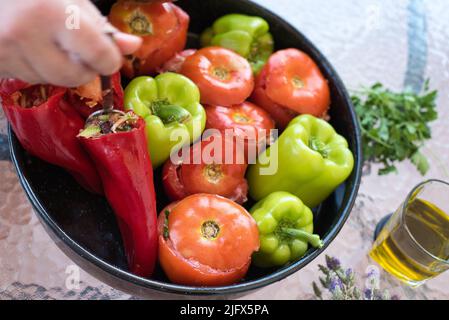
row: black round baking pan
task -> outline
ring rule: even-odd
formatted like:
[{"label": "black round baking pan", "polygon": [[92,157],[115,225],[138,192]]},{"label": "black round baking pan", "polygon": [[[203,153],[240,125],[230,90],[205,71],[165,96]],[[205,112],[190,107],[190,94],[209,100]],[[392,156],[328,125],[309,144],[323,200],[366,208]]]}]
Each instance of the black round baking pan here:
[{"label": "black round baking pan", "polygon": [[[315,60],[330,83],[332,97],[331,122],[338,132],[346,138],[355,157],[355,168],[350,178],[335,191],[315,212],[315,227],[326,245],[320,250],[311,249],[301,260],[279,269],[263,270],[251,267],[245,279],[239,283],[231,286],[211,288],[182,286],[170,283],[159,268],[151,279],[141,278],[128,272],[120,235],[113,212],[104,198],[87,193],[63,170],[43,162],[26,153],[10,129],[9,140],[12,159],[23,187],[41,222],[56,244],[79,266],[108,285],[140,297],[153,298],[178,298],[184,296],[212,295],[217,296],[242,295],[281,280],[299,271],[323,252],[336,237],[347,219],[355,202],[360,182],[362,164],[360,131],[356,115],[345,87],[335,70],[319,50],[301,33],[280,17],[266,9],[248,0],[182,0],[175,2],[190,14],[191,20],[189,39],[190,46],[194,46],[199,33],[212,23],[217,18],[228,13],[241,13],[263,17],[269,22],[277,49],[294,47],[304,51]],[[163,208],[167,203],[160,184],[160,173],[156,172],[155,177],[158,194],[158,207]],[[108,13],[113,1],[94,1],[104,14]]]}]

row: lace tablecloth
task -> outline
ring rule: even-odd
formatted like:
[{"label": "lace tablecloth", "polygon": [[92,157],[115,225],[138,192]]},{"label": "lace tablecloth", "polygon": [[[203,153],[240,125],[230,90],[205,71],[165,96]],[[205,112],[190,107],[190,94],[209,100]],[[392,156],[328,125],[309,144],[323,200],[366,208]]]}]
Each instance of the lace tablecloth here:
[{"label": "lace tablecloth", "polygon": [[[439,121],[433,122],[433,139],[425,146],[425,152],[429,154],[432,168],[427,177],[448,180],[449,146],[447,139],[449,132],[448,90],[449,86],[449,21],[446,14],[449,10],[449,2],[445,0],[397,0],[393,1],[375,0],[257,0],[262,4],[287,19],[313,41],[333,63],[350,90],[379,81],[392,89],[399,90],[408,85],[419,91],[426,77],[431,79],[431,87],[439,90]],[[5,117],[0,110],[0,299],[129,299],[133,298],[100,282],[83,271],[79,271],[79,285],[74,285],[69,278],[77,268],[54,244],[38,221],[19,183],[9,158]],[[338,257],[345,266],[353,268],[359,276],[359,282],[362,287],[367,269],[374,264],[367,255],[372,242],[373,231],[378,220],[387,213],[395,210],[411,189],[424,179],[409,162],[399,165],[400,174],[383,177],[378,177],[376,168],[365,168],[365,173],[356,205],[347,224],[326,253]],[[317,264],[324,262],[324,254],[297,274],[245,297],[249,299],[314,299],[311,283],[319,277]],[[418,289],[411,289],[401,284],[386,274],[381,273],[380,285],[404,299],[449,299],[449,272]]]}]

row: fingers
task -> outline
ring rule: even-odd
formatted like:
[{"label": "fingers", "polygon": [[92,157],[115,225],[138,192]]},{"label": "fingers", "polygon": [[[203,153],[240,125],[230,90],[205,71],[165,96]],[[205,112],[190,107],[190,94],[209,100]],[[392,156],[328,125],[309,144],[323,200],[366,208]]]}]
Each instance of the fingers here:
[{"label": "fingers", "polygon": [[135,36],[134,35],[121,32],[119,30],[109,23],[104,23],[103,30],[105,33],[112,34],[114,43],[118,46],[123,56],[132,54],[137,51],[141,46],[143,41],[141,37]]},{"label": "fingers", "polygon": [[63,49],[72,55],[78,56],[83,63],[90,69],[99,74],[108,75],[115,73],[121,68],[122,62],[122,55],[117,45],[103,32],[103,28],[96,23],[83,16],[80,24],[80,28],[76,30],[71,30],[67,29],[61,30],[57,36],[57,42]]},{"label": "fingers", "polygon": [[12,73],[7,71],[3,72],[0,72],[0,78],[16,78],[21,80],[30,84],[35,84],[42,83],[42,79],[39,74],[34,71],[32,67],[29,66],[29,64],[24,57],[21,56],[16,58],[8,63],[8,69],[15,71]]},{"label": "fingers", "polygon": [[[42,79],[39,75],[30,64],[26,60],[23,54],[14,46],[9,46],[7,45],[2,48],[2,53],[7,53],[5,54],[0,54],[0,78],[17,78],[23,81],[33,84],[39,83]],[[16,53],[13,55],[7,54],[12,52]]]},{"label": "fingers", "polygon": [[[61,3],[57,1],[44,10],[34,2],[19,2],[24,5],[18,10],[11,10],[15,7],[9,7],[11,12],[0,12],[4,19],[0,20],[5,26],[0,32],[0,77],[12,76],[31,83],[49,83],[61,86],[74,87],[90,82],[97,74],[108,75],[113,74],[121,68],[123,60],[123,55],[131,54],[141,46],[141,39],[131,35],[127,35],[114,30],[114,40],[103,33],[108,24],[106,20],[89,0],[78,0],[78,4],[81,8],[80,29],[72,30],[64,25],[64,16],[60,14],[64,8],[57,6]],[[9,20],[6,18],[15,16],[16,11],[25,11],[37,13],[26,23],[16,23],[14,19]],[[43,17],[50,17],[48,21],[44,23],[41,17],[36,14],[40,12]],[[54,15],[46,16],[52,10]],[[28,27],[41,25],[38,27],[28,28]]]},{"label": "fingers", "polygon": [[17,78],[30,84],[37,84],[42,83],[42,79],[40,76],[28,62],[24,56],[21,56],[20,58],[15,61],[15,65],[13,66],[13,70],[17,70],[16,77]]},{"label": "fingers", "polygon": [[123,56],[124,55],[129,55],[135,52],[141,47],[142,43],[142,39],[139,37],[132,35],[120,32],[115,32],[114,35],[114,39],[116,44],[119,48]]},{"label": "fingers", "polygon": [[[32,55],[27,55],[26,60],[30,66],[31,65],[42,80],[40,82],[48,83],[60,86],[69,87],[76,87],[87,83],[94,79],[97,73],[80,62],[70,58],[68,54],[59,48],[56,44],[49,41],[48,43],[30,44],[33,45],[34,51]],[[22,48],[23,51],[26,48]]]}]

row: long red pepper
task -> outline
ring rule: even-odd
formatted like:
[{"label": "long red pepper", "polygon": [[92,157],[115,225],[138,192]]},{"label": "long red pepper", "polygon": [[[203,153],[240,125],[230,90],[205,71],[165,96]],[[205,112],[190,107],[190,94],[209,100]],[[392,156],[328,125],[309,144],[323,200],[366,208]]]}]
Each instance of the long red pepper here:
[{"label": "long red pepper", "polygon": [[153,182],[153,174],[151,161],[147,149],[147,144],[145,132],[145,121],[139,118],[135,127],[132,131],[112,133],[90,138],[80,137],[79,139],[94,161],[102,179],[106,196],[115,213],[121,231],[130,270],[134,274],[148,278],[153,272],[157,257],[158,244],[156,200]]},{"label": "long red pepper", "polygon": [[31,154],[45,161],[63,168],[70,172],[75,179],[84,187],[88,190],[95,193],[102,194],[103,192],[101,180],[92,162],[85,151],[81,147],[76,137],[79,132],[84,126],[84,121],[77,112],[62,99],[67,89],[48,86],[45,87],[49,89],[49,97],[43,103],[27,108],[19,105],[17,101],[13,98],[13,90],[1,90],[0,94],[5,115],[22,146]]}]

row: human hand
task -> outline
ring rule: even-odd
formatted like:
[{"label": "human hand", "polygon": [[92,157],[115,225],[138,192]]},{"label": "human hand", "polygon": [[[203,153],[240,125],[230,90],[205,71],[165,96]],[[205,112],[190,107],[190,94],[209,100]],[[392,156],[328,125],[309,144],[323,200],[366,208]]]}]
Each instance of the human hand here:
[{"label": "human hand", "polygon": [[[119,70],[122,64],[123,55],[131,54],[141,46],[141,38],[115,31],[113,41],[104,33],[112,28],[93,4],[87,0],[26,0],[12,1],[0,0],[0,78],[17,78],[30,83],[48,83],[68,87],[75,87],[89,82],[98,74],[109,75]],[[70,13],[79,13],[79,28],[73,28],[67,25]],[[76,8],[74,12],[69,13],[68,8]]]}]

